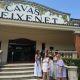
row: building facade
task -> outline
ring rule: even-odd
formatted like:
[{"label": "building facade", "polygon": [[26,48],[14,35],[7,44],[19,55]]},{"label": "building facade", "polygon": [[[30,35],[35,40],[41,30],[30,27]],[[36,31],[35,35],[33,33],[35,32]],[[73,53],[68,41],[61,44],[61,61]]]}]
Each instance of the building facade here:
[{"label": "building facade", "polygon": [[11,1],[7,2],[5,1],[1,1],[0,4],[0,49],[4,51],[3,52],[1,55],[1,61],[2,63],[15,62],[33,62],[34,60],[35,51],[37,50],[37,49],[41,51],[49,49],[59,50],[68,51],[77,51],[78,57],[80,57],[80,24],[80,20],[76,19],[72,19],[70,18],[70,14],[61,12],[44,6],[43,5],[32,2],[26,1],[27,2],[21,1]]}]

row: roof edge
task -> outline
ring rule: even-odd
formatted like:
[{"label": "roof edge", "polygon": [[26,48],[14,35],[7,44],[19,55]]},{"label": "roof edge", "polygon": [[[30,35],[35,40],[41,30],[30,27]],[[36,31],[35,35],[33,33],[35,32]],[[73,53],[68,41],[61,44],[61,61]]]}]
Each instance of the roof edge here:
[{"label": "roof edge", "polygon": [[8,2],[6,3],[11,2],[22,2],[23,3],[28,2],[34,4],[39,5],[47,9],[54,11],[56,13],[65,15],[65,14],[70,16],[72,14],[64,12],[63,12],[49,7],[39,3],[37,3],[33,1],[24,1],[26,0],[22,1],[16,1],[8,0],[10,1],[3,0],[5,1],[0,1],[1,2]]}]

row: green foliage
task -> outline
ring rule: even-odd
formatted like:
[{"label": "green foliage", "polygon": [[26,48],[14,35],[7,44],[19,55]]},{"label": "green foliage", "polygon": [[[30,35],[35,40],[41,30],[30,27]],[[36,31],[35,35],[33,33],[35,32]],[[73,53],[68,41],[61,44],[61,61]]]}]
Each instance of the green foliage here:
[{"label": "green foliage", "polygon": [[62,15],[62,17],[66,22],[67,18],[67,15]]},{"label": "green foliage", "polygon": [[1,2],[0,3],[0,8],[4,8],[4,7],[6,4],[7,3]]},{"label": "green foliage", "polygon": [[76,59],[68,58],[63,58],[64,61],[66,65],[71,66],[77,66],[78,68],[78,80],[80,80],[80,58]]},{"label": "green foliage", "polygon": [[63,59],[66,65],[67,64],[69,66],[76,66],[80,67],[80,59],[79,58],[77,59],[67,58],[63,58]]},{"label": "green foliage", "polygon": [[38,5],[37,7],[39,11],[40,9],[40,13],[41,15],[45,13],[47,10],[41,6]]},{"label": "green foliage", "polygon": [[78,80],[80,80],[80,76],[79,75]]}]

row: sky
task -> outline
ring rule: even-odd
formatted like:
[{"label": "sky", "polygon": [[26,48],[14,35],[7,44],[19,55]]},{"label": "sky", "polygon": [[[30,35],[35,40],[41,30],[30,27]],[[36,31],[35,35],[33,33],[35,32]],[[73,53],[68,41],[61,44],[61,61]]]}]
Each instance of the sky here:
[{"label": "sky", "polygon": [[29,0],[27,1],[31,1],[44,5],[56,10],[60,11],[71,14],[71,18],[80,19],[80,0]]}]

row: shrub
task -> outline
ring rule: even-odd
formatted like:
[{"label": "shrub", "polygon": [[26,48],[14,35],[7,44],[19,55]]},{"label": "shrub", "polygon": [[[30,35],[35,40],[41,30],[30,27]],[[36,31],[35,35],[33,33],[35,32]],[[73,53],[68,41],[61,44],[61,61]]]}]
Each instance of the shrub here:
[{"label": "shrub", "polygon": [[78,80],[80,80],[80,59],[79,58],[77,59],[67,58],[63,58],[64,61],[66,65],[71,66],[77,66],[78,68]]},{"label": "shrub", "polygon": [[80,67],[80,59],[79,58],[77,59],[67,58],[63,58],[64,61],[66,65],[71,66],[76,66]]}]

